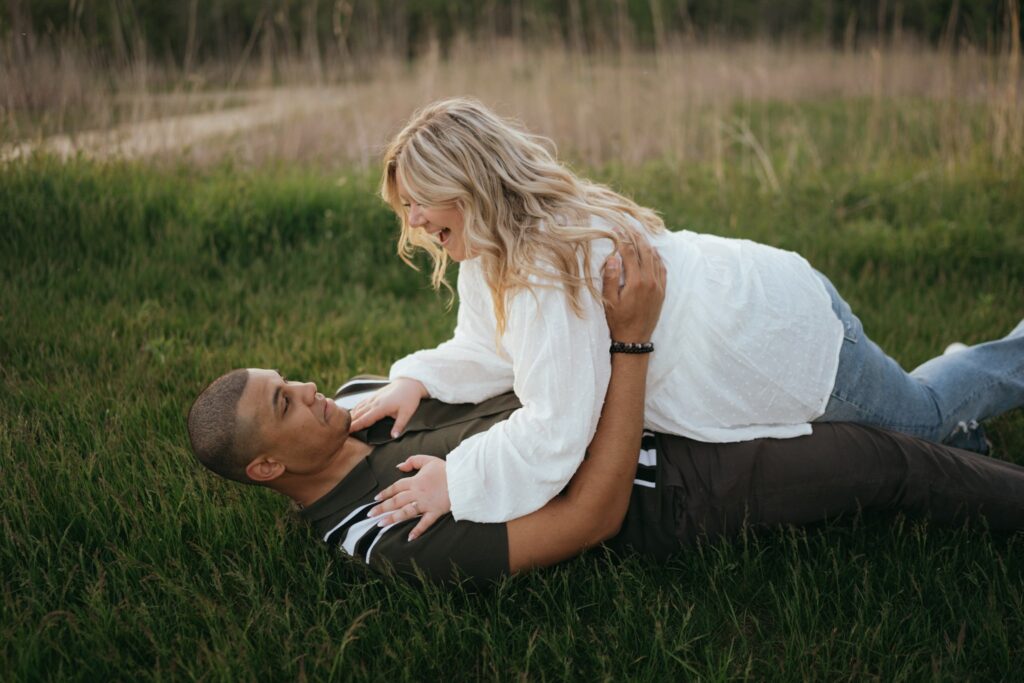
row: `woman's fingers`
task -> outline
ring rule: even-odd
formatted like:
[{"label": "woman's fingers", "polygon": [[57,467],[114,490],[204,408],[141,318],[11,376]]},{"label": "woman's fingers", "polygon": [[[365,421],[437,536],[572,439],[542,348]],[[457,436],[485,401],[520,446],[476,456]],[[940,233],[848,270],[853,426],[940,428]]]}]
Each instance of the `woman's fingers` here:
[{"label": "woman's fingers", "polygon": [[416,454],[409,457],[398,466],[403,471],[410,471],[413,469],[419,470],[432,461],[437,459],[436,457],[424,454]]},{"label": "woman's fingers", "polygon": [[372,425],[387,414],[385,411],[378,407],[371,407],[361,414],[357,416],[353,413],[349,431],[352,432],[359,431]]},{"label": "woman's fingers", "polygon": [[385,499],[379,504],[373,507],[368,514],[371,518],[397,510],[405,506],[414,502],[414,495],[412,491],[405,490],[398,493]]},{"label": "woman's fingers", "polygon": [[428,512],[423,514],[420,520],[410,533],[407,540],[409,541],[413,541],[423,533],[438,520],[440,516],[432,512]]},{"label": "woman's fingers", "polygon": [[374,499],[381,502],[368,512],[369,517],[381,517],[378,521],[378,526],[385,526],[417,516],[419,513],[415,499],[416,494],[410,490],[411,482],[410,478],[405,478],[384,489]]},{"label": "woman's fingers", "polygon": [[350,415],[353,421],[357,420],[365,414],[371,408],[371,404],[368,399],[358,404],[350,410]]},{"label": "woman's fingers", "polygon": [[426,396],[426,390],[419,381],[406,378],[399,378],[377,392],[356,406],[351,413],[352,418],[351,431],[356,431],[368,427],[384,417],[389,416],[396,418],[396,423],[392,430],[392,436],[396,438],[402,433],[418,406],[422,398]]},{"label": "woman's fingers", "polygon": [[411,410],[406,406],[400,407],[395,416],[395,421],[391,433],[392,438],[398,438],[405,430],[407,424],[415,412],[415,406]]},{"label": "woman's fingers", "polygon": [[379,502],[384,501],[394,496],[403,491],[407,491],[411,486],[411,478],[403,478],[390,486],[382,490],[375,496],[374,500]]},{"label": "woman's fingers", "polygon": [[399,507],[394,513],[384,515],[378,522],[378,526],[384,527],[399,523],[416,517],[421,514],[415,502]]}]

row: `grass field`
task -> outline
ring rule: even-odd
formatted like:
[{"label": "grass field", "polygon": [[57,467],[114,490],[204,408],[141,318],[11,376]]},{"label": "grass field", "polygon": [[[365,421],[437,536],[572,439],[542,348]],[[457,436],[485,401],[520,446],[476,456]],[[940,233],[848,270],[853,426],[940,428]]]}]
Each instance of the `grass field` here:
[{"label": "grass field", "polygon": [[[0,567],[4,576],[0,626],[0,679],[386,680],[391,679],[817,679],[946,680],[1014,678],[1024,665],[1024,537],[993,536],[981,528],[943,529],[892,518],[856,518],[810,529],[750,533],[735,543],[698,546],[663,565],[598,551],[554,569],[506,581],[484,592],[416,587],[370,574],[320,545],[273,494],[218,482],[194,466],[187,449],[183,415],[204,382],[234,366],[267,366],[331,389],[354,372],[383,372],[393,358],[446,338],[455,313],[394,255],[395,222],[374,195],[374,178],[359,170],[338,175],[289,165],[252,168],[67,162],[40,157],[0,167],[0,211],[5,225],[0,264],[0,466]],[[900,162],[852,171],[826,159],[818,172],[790,172],[772,189],[755,163],[728,166],[660,164],[592,169],[593,173],[663,212],[669,226],[755,239],[799,251],[831,277],[862,317],[868,332],[907,367],[921,362],[954,340],[975,342],[1001,335],[1024,315],[1024,176],[982,161],[938,170],[906,154]],[[990,429],[999,456],[1024,463],[1024,415],[1019,412],[996,421]]]}]

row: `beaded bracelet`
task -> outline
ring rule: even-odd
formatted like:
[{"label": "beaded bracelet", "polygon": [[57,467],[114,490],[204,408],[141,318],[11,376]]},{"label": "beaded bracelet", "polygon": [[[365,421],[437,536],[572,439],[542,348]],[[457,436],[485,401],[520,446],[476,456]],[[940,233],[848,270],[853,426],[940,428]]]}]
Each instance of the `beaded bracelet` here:
[{"label": "beaded bracelet", "polygon": [[645,354],[653,352],[654,346],[652,342],[637,343],[621,342],[612,340],[609,353]]}]

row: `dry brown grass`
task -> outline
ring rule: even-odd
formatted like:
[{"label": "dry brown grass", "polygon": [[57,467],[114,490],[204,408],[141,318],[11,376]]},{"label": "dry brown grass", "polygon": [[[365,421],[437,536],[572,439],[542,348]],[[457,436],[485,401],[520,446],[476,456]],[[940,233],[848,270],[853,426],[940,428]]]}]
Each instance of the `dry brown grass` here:
[{"label": "dry brown grass", "polygon": [[[558,142],[564,156],[589,165],[654,161],[711,163],[719,174],[731,156],[742,155],[762,176],[767,187],[776,188],[789,174],[819,171],[840,145],[851,163],[887,163],[901,154],[932,156],[936,163],[956,165],[983,156],[1014,169],[1024,157],[1024,108],[1021,101],[1020,43],[1008,39],[998,55],[984,54],[965,48],[955,52],[909,45],[853,52],[818,47],[759,44],[670,46],[658,52],[585,56],[562,48],[536,49],[509,42],[487,45],[459,44],[445,60],[433,49],[411,64],[383,58],[356,73],[322,64],[314,78],[301,62],[278,65],[285,84],[270,88],[196,89],[196,80],[156,92],[153,84],[168,86],[168,75],[142,65],[129,66],[118,75],[100,77],[93,67],[57,50],[42,51],[16,74],[9,59],[0,71],[0,88],[8,91],[4,115],[8,158],[40,148],[63,154],[185,157],[199,164],[214,163],[228,155],[244,164],[283,160],[329,166],[373,166],[386,140],[417,107],[443,96],[472,94]],[[251,84],[265,77],[242,70],[230,79]],[[207,68],[208,80],[231,69],[215,65]],[[834,105],[831,116],[814,113],[829,103]]]}]

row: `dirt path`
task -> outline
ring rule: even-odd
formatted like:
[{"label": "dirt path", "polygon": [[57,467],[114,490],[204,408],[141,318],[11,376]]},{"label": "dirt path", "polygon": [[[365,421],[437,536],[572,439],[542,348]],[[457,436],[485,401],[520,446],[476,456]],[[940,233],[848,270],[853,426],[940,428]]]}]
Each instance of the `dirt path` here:
[{"label": "dirt path", "polygon": [[230,137],[258,127],[281,123],[298,116],[307,116],[321,110],[335,109],[345,104],[348,97],[337,91],[301,89],[254,92],[246,96],[252,103],[217,111],[166,117],[118,126],[109,130],[89,131],[71,135],[56,135],[37,141],[25,141],[0,147],[0,161],[11,161],[39,151],[67,158],[80,153],[91,158],[138,158],[195,147],[216,138]]}]

